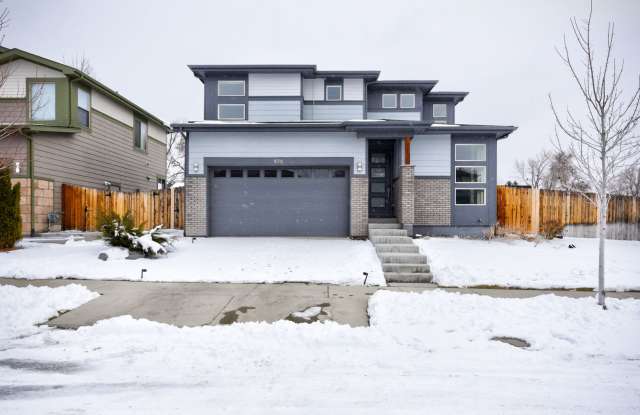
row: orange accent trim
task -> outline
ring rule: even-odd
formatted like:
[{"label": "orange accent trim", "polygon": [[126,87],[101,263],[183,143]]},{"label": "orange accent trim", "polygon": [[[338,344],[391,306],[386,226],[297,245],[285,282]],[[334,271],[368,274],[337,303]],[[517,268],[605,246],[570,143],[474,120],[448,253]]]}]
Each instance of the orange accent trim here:
[{"label": "orange accent trim", "polygon": [[405,136],[404,139],[404,164],[406,165],[410,165],[411,163],[411,145],[412,137],[410,136]]}]

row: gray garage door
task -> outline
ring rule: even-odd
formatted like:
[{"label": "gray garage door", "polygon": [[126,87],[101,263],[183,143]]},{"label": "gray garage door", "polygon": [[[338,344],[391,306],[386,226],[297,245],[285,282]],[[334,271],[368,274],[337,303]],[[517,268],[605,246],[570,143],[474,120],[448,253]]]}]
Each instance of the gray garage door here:
[{"label": "gray garage door", "polygon": [[210,168],[209,210],[210,226],[210,234],[214,236],[343,236],[349,234],[349,175],[347,167],[297,168],[221,168]]}]

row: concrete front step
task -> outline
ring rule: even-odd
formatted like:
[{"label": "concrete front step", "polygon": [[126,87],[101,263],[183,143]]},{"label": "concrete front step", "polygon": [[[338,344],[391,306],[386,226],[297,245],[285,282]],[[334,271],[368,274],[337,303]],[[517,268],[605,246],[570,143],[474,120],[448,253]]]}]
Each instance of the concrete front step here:
[{"label": "concrete front step", "polygon": [[369,230],[376,229],[401,229],[401,225],[398,223],[369,223],[368,226]]},{"label": "concrete front step", "polygon": [[428,262],[426,256],[418,253],[379,253],[378,255],[381,260],[383,264],[427,264]]},{"label": "concrete front step", "polygon": [[388,223],[399,223],[397,218],[369,218],[368,221],[369,224],[373,224]]},{"label": "concrete front step", "polygon": [[404,273],[388,272],[384,272],[385,280],[389,283],[431,283],[433,278],[432,274],[430,272],[422,273]]},{"label": "concrete front step", "polygon": [[430,273],[430,265],[423,263],[383,263],[382,266],[384,272],[403,273]]},{"label": "concrete front step", "polygon": [[379,244],[375,246],[375,247],[378,254],[389,253],[393,252],[402,253],[419,253],[419,247],[414,244],[408,245],[410,244]]},{"label": "concrete front step", "polygon": [[402,244],[413,245],[413,241],[410,237],[402,236],[370,236],[370,240],[374,245],[383,244]]},{"label": "concrete front step", "polygon": [[408,236],[408,234],[407,230],[403,229],[369,229],[369,236]]}]

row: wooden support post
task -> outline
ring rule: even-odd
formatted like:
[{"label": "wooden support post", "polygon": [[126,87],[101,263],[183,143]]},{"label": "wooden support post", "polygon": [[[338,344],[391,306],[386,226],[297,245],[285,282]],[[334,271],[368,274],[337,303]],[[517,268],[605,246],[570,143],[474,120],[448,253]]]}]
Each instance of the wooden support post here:
[{"label": "wooden support post", "polygon": [[407,165],[411,165],[411,145],[412,137],[410,136],[405,136],[404,139],[404,164]]},{"label": "wooden support post", "polygon": [[170,228],[173,229],[175,228],[175,189],[171,187],[170,192],[170,208],[169,206],[170,212]]}]

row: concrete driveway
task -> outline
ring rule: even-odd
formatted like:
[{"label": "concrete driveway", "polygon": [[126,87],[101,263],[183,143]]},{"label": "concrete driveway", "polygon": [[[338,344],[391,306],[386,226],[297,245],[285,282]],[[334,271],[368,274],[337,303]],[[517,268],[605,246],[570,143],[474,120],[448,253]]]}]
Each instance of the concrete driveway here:
[{"label": "concrete driveway", "polygon": [[[419,292],[439,288],[432,284],[405,285],[401,284],[385,287],[327,285],[295,283],[273,284],[191,283],[170,283],[84,280],[33,280],[0,278],[0,284],[46,286],[54,287],[74,283],[83,285],[92,291],[99,292],[101,296],[50,321],[50,325],[62,328],[74,328],[93,324],[100,320],[122,315],[127,315],[180,326],[192,326],[226,324],[237,322],[260,321],[272,322],[288,318],[297,321],[293,313],[300,312],[312,307],[319,307],[321,312],[311,320],[323,320],[328,319],[353,326],[368,326],[367,306],[369,297],[379,289]],[[593,292],[575,291],[512,290],[498,289],[468,289],[448,288],[447,291],[482,294],[498,297],[511,297],[524,298],[553,292],[558,295],[573,297],[594,296]],[[611,297],[625,298],[629,297],[640,298],[640,293],[636,292],[609,293]]]}]

